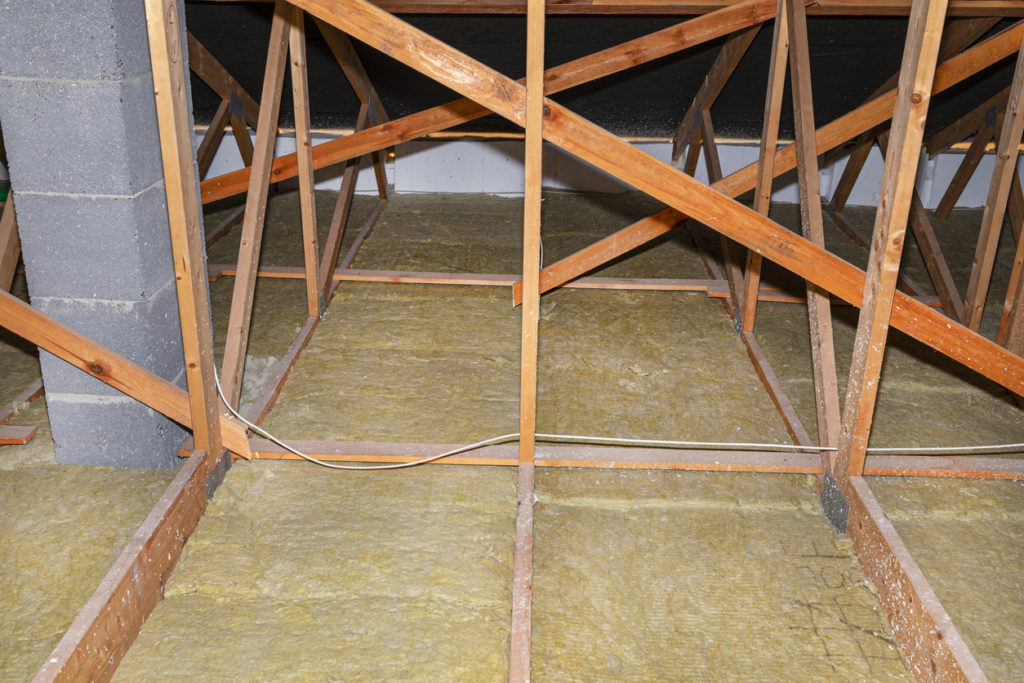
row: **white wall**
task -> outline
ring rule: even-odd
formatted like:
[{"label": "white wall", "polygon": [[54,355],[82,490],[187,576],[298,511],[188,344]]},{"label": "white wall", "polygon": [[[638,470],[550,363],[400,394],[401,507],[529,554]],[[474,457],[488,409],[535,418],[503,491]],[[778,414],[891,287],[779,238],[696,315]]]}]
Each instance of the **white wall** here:
[{"label": "white wall", "polygon": [[[453,193],[485,193],[514,196],[523,194],[523,142],[516,140],[491,140],[454,139],[413,141],[397,147],[395,160],[388,163],[388,179],[398,193],[448,192]],[[631,189],[613,177],[550,145],[545,146],[544,166],[544,187],[558,190],[622,192]],[[918,169],[918,190],[925,205],[931,209],[937,205],[963,157],[963,153],[949,152],[932,159],[924,158]],[[876,206],[881,182],[883,159],[878,149],[874,147],[847,202],[852,205]],[[995,155],[988,154],[983,160],[960,198],[958,206],[975,207],[984,206]],[[721,143],[719,147],[723,172],[727,174],[757,161],[758,145]],[[231,135],[226,135],[206,177],[212,177],[241,167],[241,159]],[[787,203],[798,203],[795,170],[776,180],[772,200]],[[820,170],[821,192],[828,198],[846,163],[845,155]],[[339,187],[343,165],[317,173],[317,189],[335,189]],[[371,194],[376,192],[376,181],[365,159],[355,188],[358,193]],[[643,142],[636,145],[658,159],[668,163],[672,144],[665,142]],[[295,151],[294,137],[282,137],[277,140],[275,155],[287,154]],[[702,161],[698,164],[697,179],[708,182]],[[314,137],[315,144],[330,138]]]}]

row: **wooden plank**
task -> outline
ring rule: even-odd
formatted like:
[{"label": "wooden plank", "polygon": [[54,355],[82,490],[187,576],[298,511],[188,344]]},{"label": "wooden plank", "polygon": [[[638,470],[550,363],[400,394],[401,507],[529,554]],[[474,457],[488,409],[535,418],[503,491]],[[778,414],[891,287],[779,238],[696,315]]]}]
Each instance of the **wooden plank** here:
[{"label": "wooden plank", "polygon": [[[770,60],[761,139],[754,191],[753,209],[762,215],[767,216],[770,206],[775,163],[777,153],[779,124],[786,76],[786,66],[789,48],[789,34],[788,23],[784,18],[786,11],[786,0],[779,0],[773,36],[772,56]],[[748,250],[744,287],[745,291],[744,308],[740,317],[743,332],[753,332],[758,298],[755,294],[760,288],[762,257],[755,250]]]},{"label": "wooden plank", "polygon": [[[334,56],[361,103],[368,108],[369,120],[376,124],[383,124],[389,120],[386,110],[351,42],[348,37],[329,24],[317,20],[317,24]],[[387,199],[388,195],[387,181],[385,171],[385,150],[375,150],[372,155],[378,189],[378,198]],[[356,125],[357,131],[367,127]]]},{"label": "wooden plank", "polygon": [[[773,17],[775,10],[775,0],[745,0],[718,9],[708,15],[695,18],[550,69],[545,74],[545,92],[549,95],[628,69],[706,42]],[[318,169],[332,165],[488,115],[491,111],[469,99],[461,99],[319,145],[314,150],[314,167]],[[250,169],[243,169],[202,182],[203,204],[246,192],[249,180]],[[297,175],[296,155],[288,155],[275,160],[270,180],[275,183]]]},{"label": "wooden plank", "polygon": [[196,157],[199,177],[202,178],[206,175],[223,138],[230,116],[230,101],[225,99],[220,104],[212,119],[196,152]]},{"label": "wooden plank", "polygon": [[[944,31],[939,53],[939,60],[944,61],[966,49],[999,21],[999,18],[971,18],[967,19],[954,19],[949,21]],[[864,133],[858,138],[850,155],[834,191],[829,206],[829,212],[833,213],[844,210],[849,195],[877,137],[882,131],[876,130]],[[897,72],[869,96],[869,100],[896,86],[899,74]]]},{"label": "wooden plank", "polygon": [[1004,345],[1011,351],[1020,355],[1024,355],[1024,325],[1022,325],[1022,314],[1021,307],[1024,303],[1024,240],[1018,240],[1003,308],[1000,318],[1000,323],[997,333],[996,342]]},{"label": "wooden plank", "polygon": [[974,137],[950,183],[937,206],[935,212],[936,217],[946,220],[966,186],[984,155],[988,144],[992,141],[996,133],[996,126],[989,126],[979,131]]},{"label": "wooden plank", "polygon": [[[813,110],[809,47],[807,37],[806,17],[802,1],[787,0],[786,18],[789,30],[789,56],[799,191],[801,210],[801,226],[804,237],[821,249],[825,248]],[[838,387],[830,306],[828,292],[808,281],[806,290],[819,443],[823,446],[835,446],[838,442],[840,415]]]},{"label": "wooden plank", "polygon": [[686,146],[700,144],[694,142],[697,130],[701,126],[702,112],[710,109],[747,51],[760,29],[760,25],[755,25],[736,32],[727,38],[675,132],[673,138],[672,162],[678,162]]},{"label": "wooden plank", "polygon": [[[105,349],[95,346],[100,353],[91,357],[81,338],[74,340],[80,345],[70,350],[72,358],[62,357],[104,381],[115,378],[114,372],[124,373],[126,388],[113,385],[174,420],[191,428],[197,448],[209,452],[212,459],[220,459],[225,446],[242,455],[246,455],[245,430],[220,414],[215,382],[214,356],[208,287],[205,270],[205,250],[196,184],[196,168],[193,156],[188,77],[181,52],[182,24],[178,21],[176,0],[146,0],[145,5],[164,179],[188,394],[183,397],[180,389],[120,357],[109,357],[106,362],[100,360]],[[55,342],[61,344],[67,341],[65,330],[51,330]],[[153,402],[175,397],[175,402],[162,409]],[[184,397],[188,415],[178,413],[177,401]]]},{"label": "wooden plank", "polygon": [[232,94],[240,100],[243,106],[244,123],[255,128],[259,117],[260,106],[254,99],[237,81],[228,71],[189,31],[187,36],[189,68],[223,100],[229,100]]},{"label": "wooden plank", "polygon": [[[193,422],[190,395],[175,385],[32,307],[10,294],[0,291],[0,325],[164,415],[196,432]],[[248,455],[244,427],[226,417],[217,415],[220,433],[226,447],[241,455]],[[211,438],[218,431],[211,430]]]},{"label": "wooden plank", "polygon": [[740,336],[743,343],[756,372],[761,380],[779,413],[785,427],[795,444],[802,446],[810,446],[814,445],[802,423],[782,385],[752,332],[741,332]]},{"label": "wooden plank", "polygon": [[[670,215],[690,215],[714,229],[771,258],[784,267],[857,306],[863,298],[864,273],[859,269],[810,243],[764,217],[695,180],[548,100],[545,112],[544,138],[674,207]],[[469,97],[476,98],[503,116],[522,125],[525,93],[521,86],[362,0],[341,0],[333,4],[322,0],[295,0],[306,10],[330,21],[366,43],[388,49],[390,55]],[[898,292],[893,309],[892,325],[1016,393],[1024,392],[1024,360]],[[946,63],[949,68],[938,82],[941,90],[966,71],[978,69],[988,60],[1018,48],[1024,25],[1019,23]],[[846,140],[861,131],[849,131],[849,115],[822,129]],[[873,101],[873,116],[884,119],[891,115],[895,94]],[[864,119],[863,111],[854,118]]]},{"label": "wooden plank", "polygon": [[839,481],[862,474],[894,299],[896,295],[896,280],[916,177],[906,169],[916,169],[919,161],[924,122],[927,114],[946,5],[946,0],[917,0],[909,24],[901,69],[898,99],[888,146],[880,196],[846,395],[839,447],[835,462],[834,475]]},{"label": "wooden plank", "polygon": [[0,445],[23,445],[29,443],[36,434],[37,428],[33,427],[8,425],[0,425]]},{"label": "wooden plank", "polygon": [[228,122],[237,145],[244,166],[247,167],[251,166],[254,154],[254,145],[249,133],[248,127],[234,115],[230,115]]},{"label": "wooden plank", "polygon": [[845,490],[850,509],[846,532],[853,540],[859,561],[876,589],[875,596],[887,616],[895,638],[914,677],[920,681],[986,681],[983,672],[921,571],[863,479],[854,476],[848,480]]},{"label": "wooden plank", "polygon": [[533,541],[534,509],[534,463],[530,461],[518,464],[516,528],[513,564],[512,609],[510,644],[509,683],[527,683],[530,679],[532,619]]},{"label": "wooden plank", "polygon": [[[745,307],[743,280],[743,272],[741,248],[728,238],[721,236],[721,243],[724,268],[731,301],[732,315],[737,328],[741,328],[741,321],[740,317]],[[715,182],[721,179],[722,175],[721,165],[709,111],[706,109],[701,112],[701,134],[709,181]]]},{"label": "wooden plank", "polygon": [[[320,290],[325,291],[330,280],[330,274],[336,266],[350,213],[361,159],[357,158],[347,162],[325,243],[324,252],[320,266]],[[369,108],[368,104],[362,104],[360,108],[356,124],[356,131],[364,129],[369,122]]]},{"label": "wooden plank", "polygon": [[133,536],[34,678],[34,683],[57,681],[101,681],[110,679],[151,611],[162,598],[164,586],[180,556],[184,545],[206,509],[206,480],[217,460],[204,451],[195,451],[177,474],[140,527]]},{"label": "wooden plank", "polygon": [[[661,14],[698,15],[715,11],[730,5],[735,0],[688,0],[684,2],[673,0],[560,0],[546,9],[549,14]],[[429,13],[433,14],[456,13],[481,14],[525,14],[527,0],[380,0],[376,4],[390,13],[403,14]],[[810,14],[831,16],[906,16],[910,12],[911,0],[820,0],[809,7]],[[1024,9],[1017,0],[949,0],[949,16],[985,17],[1024,16]],[[215,0],[219,2],[269,2],[273,0]]]},{"label": "wooden plank", "polygon": [[230,404],[237,405],[241,390],[251,319],[254,290],[266,210],[277,123],[288,47],[289,7],[284,0],[275,3],[262,92],[254,157],[247,197],[240,244],[237,274],[235,279],[221,374],[221,383],[224,395]]},{"label": "wooden plank", "polygon": [[916,190],[915,189],[912,199],[909,224],[943,309],[946,314],[956,321],[962,321],[964,313],[963,302],[958,291],[947,262],[943,255],[936,235],[930,221],[926,210]]},{"label": "wooden plank", "polygon": [[[525,163],[522,274],[523,303],[521,313],[520,405],[519,410],[520,462],[531,463],[534,457],[536,418],[537,370],[539,315],[539,271],[541,267],[541,196],[544,117],[547,107],[544,95],[544,0],[530,0],[527,22],[527,71],[523,105],[524,117],[520,122],[525,126]],[[510,678],[529,680],[529,669],[511,672]]]},{"label": "wooden plank", "polygon": [[308,315],[318,317],[323,313],[325,303],[318,272],[319,248],[315,196],[315,183],[312,164],[309,100],[307,77],[306,46],[304,13],[299,8],[292,8],[288,39],[289,43],[290,70],[294,111],[296,144],[299,169],[299,195],[307,306]]},{"label": "wooden plank", "polygon": [[1022,42],[1008,100],[999,135],[992,177],[986,201],[970,279],[964,305],[964,320],[966,325],[975,331],[979,329],[984,310],[1012,181],[1017,173],[1018,150],[1024,130],[1024,42]]},{"label": "wooden plank", "polygon": [[864,472],[864,476],[913,476],[947,478],[1006,479],[1017,480],[1024,479],[1024,459],[1014,458],[999,458],[975,456],[910,456],[874,455],[868,454]]},{"label": "wooden plank", "polygon": [[30,402],[42,396],[44,392],[42,379],[38,378],[33,382],[10,403],[0,410],[0,424],[3,424],[16,414],[19,405]]},{"label": "wooden plank", "polygon": [[[587,247],[543,270],[541,274],[542,292],[607,262],[663,234],[680,222],[689,218],[686,214],[673,208],[667,208]],[[966,78],[1016,52],[1024,32],[1024,24],[1018,23],[946,62],[936,70],[933,94],[937,94],[961,82]],[[895,90],[885,94],[824,126],[816,132],[816,146],[819,153],[825,153],[853,137],[886,121],[891,117],[895,103]],[[736,197],[755,187],[758,163],[754,163],[730,175],[711,187],[728,197]],[[796,167],[794,144],[775,152],[775,178]],[[551,277],[549,270],[558,266],[558,277]]]},{"label": "wooden plank", "polygon": [[0,291],[9,292],[13,284],[13,280],[21,253],[21,249],[15,211],[14,193],[10,192],[4,205],[0,217]]}]

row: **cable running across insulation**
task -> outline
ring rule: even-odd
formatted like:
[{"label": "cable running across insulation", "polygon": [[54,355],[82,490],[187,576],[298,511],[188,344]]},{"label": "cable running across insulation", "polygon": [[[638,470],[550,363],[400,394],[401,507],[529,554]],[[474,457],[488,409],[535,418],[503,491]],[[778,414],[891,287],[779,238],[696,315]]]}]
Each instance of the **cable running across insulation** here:
[{"label": "cable running across insulation", "polygon": [[[771,443],[685,441],[618,438],[597,436],[536,433],[535,438],[542,441],[577,443],[589,443],[603,445],[647,446],[671,448],[692,448],[696,449],[727,448],[742,450],[764,450],[808,452],[816,453],[838,451],[836,447],[805,446]],[[243,417],[227,400],[220,384],[218,374],[214,369],[214,376],[218,394],[231,414],[252,430],[293,454],[312,463],[334,470],[392,470],[413,467],[488,446],[518,440],[521,433],[508,433],[466,445],[438,454],[409,462],[367,466],[347,465],[323,461],[301,452]],[[1005,451],[1019,451],[1024,449],[1024,442],[992,445],[944,447],[871,447],[866,449],[868,453],[880,454],[975,453],[987,453]]]}]

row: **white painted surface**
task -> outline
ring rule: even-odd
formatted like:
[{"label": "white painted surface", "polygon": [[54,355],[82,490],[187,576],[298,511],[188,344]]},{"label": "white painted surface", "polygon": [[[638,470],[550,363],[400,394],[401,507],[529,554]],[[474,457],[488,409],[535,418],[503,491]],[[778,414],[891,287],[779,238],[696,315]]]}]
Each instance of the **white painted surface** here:
[{"label": "white painted surface", "polygon": [[[387,164],[389,181],[398,193],[483,193],[513,196],[523,195],[523,142],[518,140],[490,140],[455,139],[412,141],[397,147],[395,159]],[[553,146],[545,145],[544,162],[544,187],[555,190],[615,193],[631,189],[612,176]],[[925,206],[935,208],[964,157],[961,152],[947,152],[934,159],[923,158],[918,170],[918,189]],[[876,206],[881,183],[883,159],[877,147],[872,150],[848,201],[850,205]],[[984,158],[961,196],[958,206],[979,207],[984,205],[995,158],[990,154]],[[721,143],[719,147],[723,171],[726,175],[757,161],[758,145]],[[226,135],[214,159],[207,178],[241,168],[241,158],[231,136]],[[773,188],[773,201],[798,203],[796,172],[792,171],[777,179]],[[845,154],[820,169],[821,191],[828,198],[847,161]],[[344,165],[317,171],[317,189],[338,189]],[[376,194],[376,180],[368,162],[364,158],[355,192],[362,194]],[[668,163],[672,145],[667,142],[642,142],[637,147],[660,160]],[[289,154],[295,151],[294,137],[282,136],[276,142],[275,155]],[[707,175],[701,158],[696,175],[697,179],[706,183]],[[314,145],[331,138],[316,136]]]}]

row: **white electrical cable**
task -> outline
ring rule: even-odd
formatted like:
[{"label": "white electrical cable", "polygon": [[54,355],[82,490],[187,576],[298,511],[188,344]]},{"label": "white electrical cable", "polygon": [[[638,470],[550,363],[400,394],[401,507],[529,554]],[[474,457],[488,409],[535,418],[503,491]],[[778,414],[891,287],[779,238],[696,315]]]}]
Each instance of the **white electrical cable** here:
[{"label": "white electrical cable", "polygon": [[[746,450],[772,450],[790,452],[835,452],[838,448],[769,443],[686,441],[617,438],[596,436],[535,433],[535,439],[544,441],[681,448],[728,448]],[[218,375],[215,369],[214,376],[218,394],[232,415],[257,433],[297,456],[322,467],[339,470],[392,470],[417,466],[487,446],[519,439],[520,433],[510,433],[494,437],[414,461],[382,465],[344,465],[322,461],[299,451],[246,419],[229,404],[220,384]],[[865,450],[873,454],[980,453],[1024,451],[1024,442],[976,446],[938,447],[870,447]]]}]

